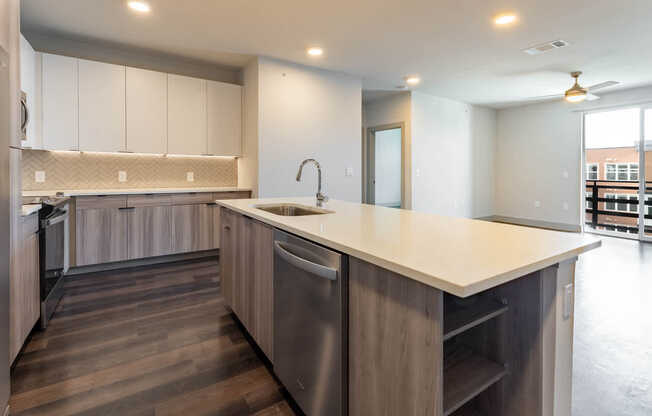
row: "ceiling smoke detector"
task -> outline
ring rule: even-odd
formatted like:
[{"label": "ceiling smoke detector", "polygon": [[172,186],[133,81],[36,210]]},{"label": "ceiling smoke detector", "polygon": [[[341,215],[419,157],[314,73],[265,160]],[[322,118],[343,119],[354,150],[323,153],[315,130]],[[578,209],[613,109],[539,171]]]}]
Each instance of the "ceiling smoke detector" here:
[{"label": "ceiling smoke detector", "polygon": [[543,43],[523,50],[524,53],[531,55],[538,55],[552,50],[566,47],[570,45],[570,43],[566,41],[562,40],[554,40],[554,41]]}]

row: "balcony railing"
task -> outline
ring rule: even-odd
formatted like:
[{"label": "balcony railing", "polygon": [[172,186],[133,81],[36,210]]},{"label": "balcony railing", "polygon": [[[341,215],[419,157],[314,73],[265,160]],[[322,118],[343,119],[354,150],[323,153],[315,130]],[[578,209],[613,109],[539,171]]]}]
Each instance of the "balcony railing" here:
[{"label": "balcony railing", "polygon": [[[639,219],[639,200],[616,198],[609,198],[599,197],[600,190],[626,190],[635,191],[638,196],[639,185],[639,181],[616,181],[594,180],[586,180],[586,190],[592,192],[592,195],[586,197],[586,201],[591,203],[590,207],[585,209],[586,213],[591,214],[591,221],[585,224],[595,229],[602,228],[607,230],[623,232],[638,233],[639,229],[638,226],[622,224],[599,223],[599,215],[614,217],[632,218]],[[600,210],[598,202],[609,203],[613,203],[616,208],[618,204],[625,205],[637,205],[637,212],[624,212],[620,210]],[[646,181],[646,194],[652,193],[652,181]],[[644,225],[645,229],[645,233],[652,233],[652,226]],[[652,206],[652,199],[643,201],[644,206]],[[652,220],[652,215],[645,214],[644,218]]]}]

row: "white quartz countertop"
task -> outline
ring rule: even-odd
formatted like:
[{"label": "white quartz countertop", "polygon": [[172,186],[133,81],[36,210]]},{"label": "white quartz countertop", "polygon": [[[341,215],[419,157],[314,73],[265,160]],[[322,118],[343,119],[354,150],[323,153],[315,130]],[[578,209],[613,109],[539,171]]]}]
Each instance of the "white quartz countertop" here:
[{"label": "white quartz countertop", "polygon": [[538,270],[572,258],[601,245],[600,239],[586,234],[567,233],[485,221],[451,217],[363,204],[331,200],[321,208],[336,211],[330,214],[290,217],[279,216],[254,208],[254,205],[284,202],[315,206],[315,198],[275,198],[271,199],[244,199],[215,201],[220,205],[249,216],[273,226],[366,261],[457,296],[467,297]]},{"label": "white quartz countertop", "polygon": [[21,215],[24,216],[28,216],[39,211],[43,205],[39,204],[25,204],[23,205],[22,206],[22,210]]},{"label": "white quartz countertop", "polygon": [[193,188],[144,188],[122,189],[104,189],[82,190],[57,190],[35,191],[23,191],[23,197],[46,196],[51,196],[55,195],[59,192],[66,196],[81,196],[104,195],[124,195],[147,194],[187,193],[192,192],[225,192],[248,191],[251,189],[235,187],[197,187]]}]

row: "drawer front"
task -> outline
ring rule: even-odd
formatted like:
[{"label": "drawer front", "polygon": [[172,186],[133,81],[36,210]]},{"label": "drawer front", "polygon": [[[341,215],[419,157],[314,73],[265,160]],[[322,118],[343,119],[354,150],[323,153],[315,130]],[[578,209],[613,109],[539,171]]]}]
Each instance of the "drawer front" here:
[{"label": "drawer front", "polygon": [[196,204],[209,203],[213,202],[212,193],[202,192],[204,193],[186,193],[172,194],[172,205],[183,205]]},{"label": "drawer front", "polygon": [[141,195],[127,195],[127,206],[132,207],[144,207],[161,206],[172,205],[172,196],[168,194],[143,194]]},{"label": "drawer front", "polygon": [[127,206],[127,195],[97,195],[95,196],[83,196],[75,197],[77,210],[84,209],[118,208],[125,207]]},{"label": "drawer front", "polygon": [[235,192],[217,192],[212,194],[212,199],[214,200],[227,199],[246,199],[250,198],[250,191],[237,191]]}]

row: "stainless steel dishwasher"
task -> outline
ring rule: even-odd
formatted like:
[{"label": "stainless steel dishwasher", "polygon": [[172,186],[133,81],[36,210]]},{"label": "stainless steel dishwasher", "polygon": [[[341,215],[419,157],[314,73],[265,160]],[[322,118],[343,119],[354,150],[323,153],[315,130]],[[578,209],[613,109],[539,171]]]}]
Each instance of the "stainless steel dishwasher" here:
[{"label": "stainless steel dishwasher", "polygon": [[276,230],[274,241],[274,371],[285,387],[307,416],[347,415],[348,411],[347,392],[348,388],[347,377],[347,302],[348,257],[344,255],[290,234]]}]

